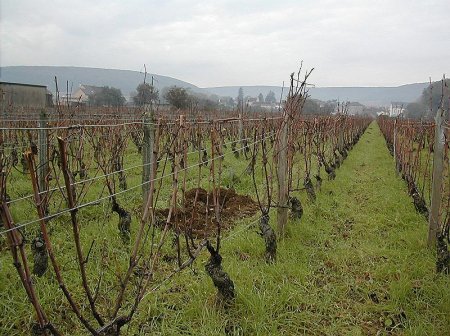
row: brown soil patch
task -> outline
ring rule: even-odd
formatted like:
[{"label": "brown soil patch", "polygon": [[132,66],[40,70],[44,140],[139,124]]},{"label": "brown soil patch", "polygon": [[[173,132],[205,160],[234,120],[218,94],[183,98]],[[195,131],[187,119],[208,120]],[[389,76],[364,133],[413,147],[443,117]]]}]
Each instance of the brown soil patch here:
[{"label": "brown soil patch", "polygon": [[[186,232],[194,237],[200,238],[212,235],[217,231],[217,227],[214,209],[212,192],[208,193],[205,189],[199,188],[195,188],[185,192],[185,209],[178,208],[172,218],[170,223],[172,228],[180,232]],[[220,188],[219,197],[221,224],[221,229],[227,229],[234,226],[234,224],[237,220],[255,215],[259,209],[258,204],[246,195],[240,195],[236,193],[234,189],[230,189]],[[168,215],[169,209],[156,210],[156,214],[159,219],[160,225],[164,225]]]}]

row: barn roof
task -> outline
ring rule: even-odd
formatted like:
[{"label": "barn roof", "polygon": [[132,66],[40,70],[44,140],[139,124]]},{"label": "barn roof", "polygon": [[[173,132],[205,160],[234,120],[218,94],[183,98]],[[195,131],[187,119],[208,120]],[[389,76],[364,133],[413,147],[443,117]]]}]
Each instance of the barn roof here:
[{"label": "barn roof", "polygon": [[20,83],[6,82],[0,81],[0,84],[13,85],[23,86],[34,87],[41,87],[45,88],[48,86],[42,85],[30,84],[24,83]]}]

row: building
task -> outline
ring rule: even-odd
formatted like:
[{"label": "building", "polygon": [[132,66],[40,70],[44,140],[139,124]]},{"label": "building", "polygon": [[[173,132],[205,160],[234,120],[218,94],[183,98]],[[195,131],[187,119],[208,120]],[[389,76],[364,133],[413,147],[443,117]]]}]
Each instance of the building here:
[{"label": "building", "polygon": [[89,101],[89,97],[96,94],[101,92],[104,88],[90,85],[80,85],[80,87],[73,93],[69,96],[61,96],[59,101],[63,104],[74,105],[88,105]]},{"label": "building", "polygon": [[405,110],[404,106],[408,105],[406,103],[398,102],[391,102],[389,110],[389,116],[392,117],[396,117],[404,114]]},{"label": "building", "polygon": [[364,111],[365,106],[361,104],[358,102],[350,102],[347,107],[347,111],[348,115],[362,115]]},{"label": "building", "polygon": [[48,91],[46,86],[30,84],[18,83],[0,82],[0,99],[3,106],[23,107],[27,107],[44,108],[53,105],[52,100],[52,95],[50,91]]},{"label": "building", "polygon": [[331,101],[330,104],[330,108],[333,108],[333,104],[334,105],[334,109],[332,113],[330,114],[334,115],[337,114],[358,115],[362,115],[364,112],[365,106],[358,102],[354,102],[340,103],[335,101]]},{"label": "building", "polygon": [[250,97],[246,97],[246,105],[251,107],[252,106],[260,105],[257,99],[258,98]]}]

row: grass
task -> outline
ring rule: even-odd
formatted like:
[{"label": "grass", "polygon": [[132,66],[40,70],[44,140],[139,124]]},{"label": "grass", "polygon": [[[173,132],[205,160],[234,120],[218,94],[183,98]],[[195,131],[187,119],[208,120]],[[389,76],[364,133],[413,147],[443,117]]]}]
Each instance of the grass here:
[{"label": "grass", "polygon": [[[215,289],[203,269],[208,254],[203,254],[190,270],[186,270],[154,292],[149,293],[141,304],[138,314],[131,324],[123,329],[124,335],[303,335],[446,335],[450,329],[450,277],[435,274],[435,253],[426,247],[427,226],[423,216],[416,213],[403,181],[395,175],[394,165],[377,125],[373,123],[337,172],[336,180],[324,182],[315,204],[310,204],[303,193],[299,195],[305,207],[305,215],[299,222],[289,221],[287,238],[279,244],[277,261],[273,264],[265,264],[262,238],[256,234],[256,224],[250,226],[252,219],[243,220],[225,236],[222,250],[223,266],[235,283],[237,295],[235,304],[226,310],[215,305]],[[30,326],[33,317],[8,255],[3,252],[0,268],[0,335],[20,335],[24,333],[23,326]],[[41,300],[57,326],[64,320],[67,332],[74,336],[85,334],[74,321],[59,293],[55,294],[56,283],[52,276],[39,280]],[[105,237],[114,237],[118,242],[106,242],[112,245],[120,245],[115,226],[100,224]],[[118,268],[126,266],[127,253],[111,254],[111,264],[117,259]],[[104,265],[99,258],[89,266],[93,274],[98,274]],[[89,237],[97,232],[91,226],[84,227],[85,245],[89,245]],[[231,161],[229,167],[239,172],[245,168],[245,161],[239,161],[240,166]],[[65,267],[68,279],[77,279],[76,270],[71,276],[70,269],[75,267],[75,262]],[[243,180],[238,187],[239,191],[251,190],[251,184]],[[78,280],[69,285],[74,290],[81,285]],[[271,222],[275,228],[275,217],[272,213]],[[64,231],[57,231],[63,239]],[[68,231],[65,239],[70,240]]]},{"label": "grass", "polygon": [[307,204],[305,216],[300,222],[289,222],[289,238],[279,244],[278,261],[271,266],[264,262],[261,238],[251,229],[226,241],[223,249],[224,267],[235,282],[237,293],[236,304],[225,311],[214,306],[214,288],[202,269],[204,260],[196,264],[194,277],[188,271],[156,293],[148,296],[136,322],[130,326],[130,334],[174,335],[215,335],[219,334],[242,335],[263,335],[276,334],[299,335],[446,335],[450,329],[450,277],[435,274],[435,254],[426,247],[426,223],[421,215],[416,213],[403,181],[395,175],[393,160],[389,155],[378,127],[373,123],[337,172],[336,180],[324,183],[315,204]]}]

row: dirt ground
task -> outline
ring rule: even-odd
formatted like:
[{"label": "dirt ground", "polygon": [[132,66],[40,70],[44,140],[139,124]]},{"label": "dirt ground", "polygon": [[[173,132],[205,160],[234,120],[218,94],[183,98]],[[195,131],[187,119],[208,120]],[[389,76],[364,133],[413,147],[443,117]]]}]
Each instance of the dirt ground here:
[{"label": "dirt ground", "polygon": [[[185,198],[184,209],[177,208],[170,222],[172,228],[181,232],[186,232],[197,238],[202,238],[216,234],[217,229],[212,192],[208,192],[202,188],[195,188],[185,192]],[[246,195],[240,195],[236,193],[234,189],[230,189],[220,188],[219,193],[220,216],[221,229],[227,229],[233,227],[237,220],[255,215],[259,209],[258,204]],[[159,225],[164,225],[168,215],[169,209],[156,210]]]}]

